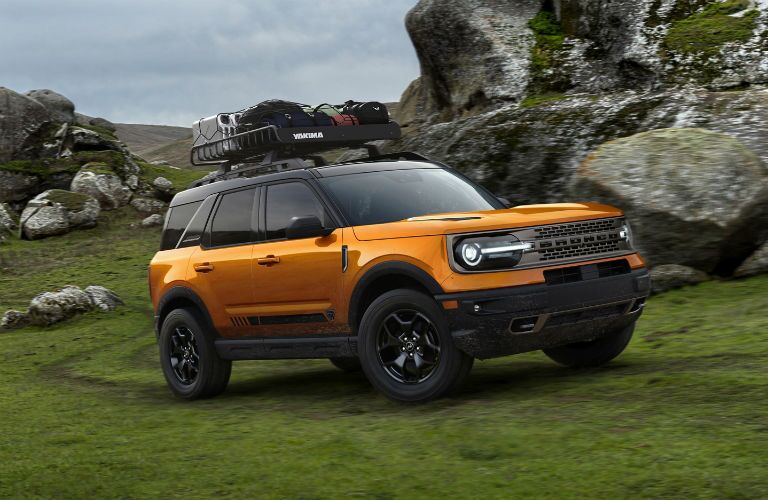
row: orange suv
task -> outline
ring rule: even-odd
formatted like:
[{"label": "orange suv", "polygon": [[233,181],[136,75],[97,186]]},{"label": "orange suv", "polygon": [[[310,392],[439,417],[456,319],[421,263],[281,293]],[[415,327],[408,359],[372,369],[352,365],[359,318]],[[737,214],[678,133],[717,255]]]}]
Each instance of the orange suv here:
[{"label": "orange suv", "polygon": [[474,361],[541,349],[557,363],[575,367],[603,365],[626,348],[651,286],[642,258],[633,249],[630,227],[619,209],[595,203],[552,204],[511,207],[454,169],[407,152],[330,166],[290,168],[282,172],[218,181],[178,193],[171,202],[162,237],[162,247],[151,262],[149,278],[163,373],[173,393],[188,399],[215,396],[226,389],[233,360],[328,358],[342,370],[362,369],[372,384],[391,399],[413,402],[436,398],[455,388],[469,373]]}]

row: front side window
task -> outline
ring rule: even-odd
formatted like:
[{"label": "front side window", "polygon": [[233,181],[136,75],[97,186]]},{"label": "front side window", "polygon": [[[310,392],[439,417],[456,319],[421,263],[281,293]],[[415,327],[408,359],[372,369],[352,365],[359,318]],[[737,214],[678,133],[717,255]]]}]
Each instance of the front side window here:
[{"label": "front side window", "polygon": [[314,193],[307,185],[301,182],[291,182],[271,185],[267,188],[266,208],[266,240],[282,239],[286,237],[286,230],[294,217],[309,216],[317,216],[325,228],[330,226],[328,216],[323,206]]},{"label": "front side window", "polygon": [[247,243],[254,241],[252,227],[252,218],[256,188],[224,194],[211,224],[210,243],[212,247],[233,245]]},{"label": "front side window", "polygon": [[504,208],[501,203],[481,187],[444,168],[422,169],[392,170],[341,175],[320,179],[321,183],[332,195],[352,225],[366,225],[392,222],[418,216],[443,213],[493,210]]}]

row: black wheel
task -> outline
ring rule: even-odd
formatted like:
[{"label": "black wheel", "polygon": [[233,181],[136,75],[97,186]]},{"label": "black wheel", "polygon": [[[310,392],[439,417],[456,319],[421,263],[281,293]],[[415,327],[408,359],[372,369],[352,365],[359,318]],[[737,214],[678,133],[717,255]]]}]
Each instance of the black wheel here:
[{"label": "black wheel", "polygon": [[557,363],[567,366],[576,368],[601,366],[611,361],[624,351],[631,339],[634,331],[635,324],[634,322],[627,327],[605,335],[592,341],[575,343],[544,350],[545,354]]},{"label": "black wheel", "polygon": [[205,323],[196,312],[188,309],[176,309],[169,313],[162,324],[159,341],[161,366],[168,385],[175,395],[190,400],[215,396],[223,392],[227,385],[231,374],[231,361],[223,360],[217,356],[212,337],[205,327]]},{"label": "black wheel", "polygon": [[329,358],[332,364],[341,370],[347,372],[357,372],[362,370],[359,358],[355,357],[351,357],[349,358]]},{"label": "black wheel", "polygon": [[456,348],[441,309],[433,299],[415,290],[397,289],[386,293],[375,299],[363,315],[359,333],[359,348],[362,367],[371,384],[391,399],[404,402],[421,402],[437,398],[456,388],[468,374],[474,359]]}]

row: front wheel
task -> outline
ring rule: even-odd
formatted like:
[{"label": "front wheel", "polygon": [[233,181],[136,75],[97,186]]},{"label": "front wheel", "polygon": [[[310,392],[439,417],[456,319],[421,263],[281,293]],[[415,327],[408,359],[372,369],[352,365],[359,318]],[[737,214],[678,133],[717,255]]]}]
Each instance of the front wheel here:
[{"label": "front wheel", "polygon": [[607,334],[594,340],[585,342],[579,342],[549,349],[544,349],[544,353],[554,361],[565,366],[577,368],[601,366],[611,361],[624,351],[631,339],[635,328],[634,322],[627,327]]},{"label": "front wheel", "polygon": [[159,338],[161,367],[168,385],[174,394],[182,398],[190,400],[215,396],[223,392],[227,385],[231,374],[231,361],[221,359],[216,352],[212,337],[205,327],[205,323],[194,310],[187,309],[175,309],[169,313],[163,322]]},{"label": "front wheel", "polygon": [[362,368],[370,382],[388,398],[403,402],[422,402],[437,398],[453,390],[467,377],[474,359],[456,348],[441,309],[432,298],[414,290],[399,289],[385,293],[373,301],[363,316],[359,331],[359,349]]}]

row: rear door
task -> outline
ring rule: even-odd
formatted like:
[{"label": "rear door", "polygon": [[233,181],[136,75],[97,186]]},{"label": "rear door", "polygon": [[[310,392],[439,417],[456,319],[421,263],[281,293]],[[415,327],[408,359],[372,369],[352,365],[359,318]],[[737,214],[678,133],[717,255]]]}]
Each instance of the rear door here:
[{"label": "rear door", "polygon": [[[265,185],[261,198],[260,231],[261,241],[254,245],[253,258],[254,288],[254,304],[258,317],[258,335],[265,336],[334,335],[347,332],[346,319],[335,313],[339,308],[341,298],[342,258],[342,231],[334,217],[310,183],[302,180],[292,180]],[[334,232],[325,237],[286,240],[286,230],[293,217],[315,215],[323,222],[324,227],[335,227]]]},{"label": "rear door", "polygon": [[245,189],[222,193],[218,197],[201,244],[190,257],[189,280],[205,303],[216,327],[223,336],[240,336],[249,334],[248,318],[251,314],[250,308],[253,304],[253,276],[252,263],[253,243],[256,238],[256,218],[259,190],[258,186]]}]

